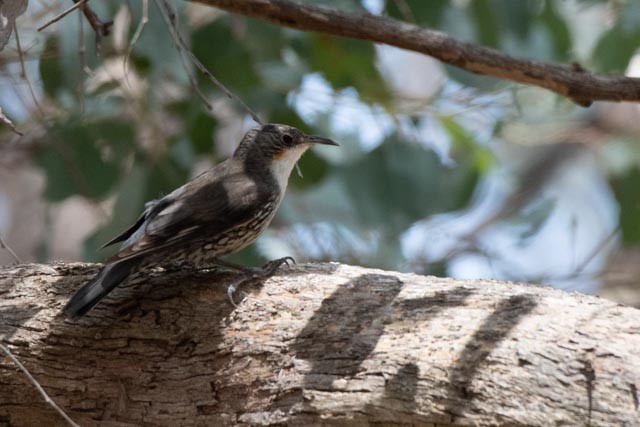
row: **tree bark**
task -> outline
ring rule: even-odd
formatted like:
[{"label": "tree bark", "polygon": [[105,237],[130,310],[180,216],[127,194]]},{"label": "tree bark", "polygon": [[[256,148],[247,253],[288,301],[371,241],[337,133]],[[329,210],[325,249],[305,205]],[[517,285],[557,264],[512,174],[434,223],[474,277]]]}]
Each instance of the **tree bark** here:
[{"label": "tree bark", "polygon": [[[226,288],[234,276],[230,273],[197,274],[155,271],[143,287],[119,289],[79,321],[64,320],[59,312],[71,293],[98,269],[92,264],[22,265],[0,268],[0,334],[4,345],[24,364],[47,393],[75,421],[82,426],[163,425],[361,425],[369,423],[400,425],[637,425],[640,421],[638,389],[640,385],[640,311],[598,298],[539,286],[491,281],[463,281],[376,270],[331,263],[282,268],[278,276],[246,288],[249,297],[235,308],[227,301]],[[0,425],[65,425],[61,417],[42,401],[41,396],[9,359],[0,356]]]},{"label": "tree bark", "polygon": [[470,72],[537,86],[550,90],[582,106],[588,106],[595,101],[640,101],[640,78],[602,75],[590,72],[578,64],[562,65],[507,55],[497,50],[462,41],[441,32],[432,30],[388,17],[362,13],[356,15],[325,7],[301,4],[286,0],[190,0],[200,3],[271,22],[278,25],[297,29],[372,41],[422,53]]}]

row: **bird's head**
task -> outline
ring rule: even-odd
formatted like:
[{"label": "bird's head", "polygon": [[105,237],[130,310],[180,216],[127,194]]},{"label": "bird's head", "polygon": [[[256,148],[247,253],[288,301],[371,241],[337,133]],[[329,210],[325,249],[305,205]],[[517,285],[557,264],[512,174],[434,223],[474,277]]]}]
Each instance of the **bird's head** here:
[{"label": "bird's head", "polygon": [[304,152],[315,144],[332,145],[337,146],[337,143],[329,139],[316,136],[310,136],[293,127],[280,124],[269,124],[252,129],[247,133],[234,153],[234,157],[256,166],[262,165],[269,168],[276,176],[280,184],[287,180],[293,168]]}]

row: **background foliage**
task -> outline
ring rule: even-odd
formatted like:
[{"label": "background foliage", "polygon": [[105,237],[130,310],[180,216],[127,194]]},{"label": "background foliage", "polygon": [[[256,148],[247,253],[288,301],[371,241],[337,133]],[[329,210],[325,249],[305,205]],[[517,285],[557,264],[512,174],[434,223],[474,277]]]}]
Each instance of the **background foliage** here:
[{"label": "background foliage", "polygon": [[[486,261],[502,262],[499,234],[472,228],[453,237],[454,245],[434,238],[433,218],[446,235],[454,235],[450,221],[473,213],[485,200],[491,206],[483,218],[504,232],[521,247],[541,231],[566,193],[549,194],[555,172],[572,167],[570,163],[549,164],[548,148],[556,143],[577,142],[596,162],[589,169],[604,179],[604,189],[586,189],[614,195],[603,209],[615,212],[614,228],[605,229],[608,240],[588,236],[565,251],[568,259],[600,247],[592,267],[579,269],[580,260],[549,277],[524,272],[515,262],[486,274],[496,277],[553,282],[587,273],[596,282],[619,247],[631,247],[640,241],[640,155],[636,126],[601,126],[603,106],[582,109],[546,92],[480,76],[431,62],[417,64],[415,58],[365,42],[291,30],[181,2],[175,2],[181,30],[196,56],[223,83],[268,121],[290,124],[340,141],[342,148],[312,151],[299,162],[305,178],[293,176],[288,196],[269,233],[254,246],[235,256],[236,261],[255,263],[284,254],[304,259],[334,260],[370,266],[442,274],[466,275],[450,264],[461,255],[479,255]],[[214,106],[210,112],[195,93],[167,27],[153,1],[149,5],[149,20],[135,45],[129,45],[142,14],[141,2],[91,2],[91,6],[103,20],[115,19],[114,35],[103,39],[99,57],[96,53],[93,31],[73,14],[37,34],[28,23],[42,23],[68,2],[47,2],[32,6],[18,22],[37,103],[23,95],[22,105],[3,92],[0,105],[26,135],[17,142],[5,127],[0,139],[28,149],[29,158],[47,178],[43,196],[52,206],[78,195],[95,204],[103,219],[85,239],[83,259],[96,262],[109,254],[97,248],[136,219],[145,202],[171,191],[206,166],[223,160],[252,121],[245,111],[189,65],[198,86]],[[317,2],[354,13],[372,11],[437,29],[456,37],[521,56],[566,63],[577,62],[593,71],[624,73],[640,41],[640,3],[633,1],[474,0],[328,1]],[[18,80],[17,49],[11,45],[1,54],[5,82]],[[495,180],[508,183],[497,200],[485,197]],[[38,257],[42,262],[51,258],[47,234],[42,236]],[[569,224],[555,235],[576,233]],[[419,231],[425,220],[430,224],[426,236]],[[548,259],[536,264],[545,271]]]}]

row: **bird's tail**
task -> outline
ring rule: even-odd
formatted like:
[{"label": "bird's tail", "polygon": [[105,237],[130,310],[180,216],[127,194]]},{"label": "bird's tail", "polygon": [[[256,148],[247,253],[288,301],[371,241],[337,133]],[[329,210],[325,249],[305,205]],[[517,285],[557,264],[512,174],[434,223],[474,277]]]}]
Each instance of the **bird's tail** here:
[{"label": "bird's tail", "polygon": [[104,266],[91,280],[78,290],[68,302],[63,309],[65,314],[68,318],[78,318],[84,315],[90,310],[104,297],[123,281],[131,272],[136,267],[140,264],[142,258],[132,258],[120,261]]}]

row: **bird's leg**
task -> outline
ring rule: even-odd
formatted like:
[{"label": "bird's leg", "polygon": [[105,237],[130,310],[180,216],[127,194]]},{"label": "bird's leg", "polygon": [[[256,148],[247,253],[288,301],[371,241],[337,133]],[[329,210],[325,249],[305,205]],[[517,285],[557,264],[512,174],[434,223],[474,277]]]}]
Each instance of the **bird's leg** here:
[{"label": "bird's leg", "polygon": [[233,299],[233,295],[238,288],[245,283],[254,280],[264,280],[274,275],[280,266],[285,264],[289,266],[289,262],[295,265],[295,261],[291,256],[285,257],[269,261],[259,268],[253,268],[249,267],[237,266],[242,275],[228,286],[227,293],[229,300],[234,307],[238,307]]},{"label": "bird's leg", "polygon": [[163,269],[168,273],[184,273],[194,275],[203,274],[207,278],[209,273],[220,271],[220,267],[235,271],[245,272],[246,267],[216,258],[212,258],[203,263],[203,262],[196,263],[188,260],[172,261],[166,263],[162,265]]},{"label": "bird's leg", "polygon": [[186,260],[175,261],[162,265],[166,274],[186,275],[195,278],[209,278],[212,273],[216,273],[219,269],[215,266],[205,266]]},{"label": "bird's leg", "polygon": [[253,278],[261,278],[268,277],[274,274],[281,265],[290,263],[295,264],[295,260],[291,257],[284,257],[275,260],[269,261],[261,267],[251,267],[245,266],[228,261],[218,258],[210,260],[211,265],[224,267],[246,275],[256,276]]},{"label": "bird's leg", "polygon": [[210,262],[214,265],[225,267],[236,271],[246,273],[249,268],[235,263],[218,258],[215,258]]}]

